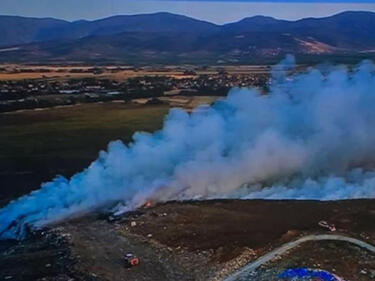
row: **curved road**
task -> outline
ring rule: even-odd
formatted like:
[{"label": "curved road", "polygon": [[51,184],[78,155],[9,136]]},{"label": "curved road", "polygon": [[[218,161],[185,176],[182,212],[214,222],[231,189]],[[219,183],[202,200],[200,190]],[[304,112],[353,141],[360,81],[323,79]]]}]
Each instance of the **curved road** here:
[{"label": "curved road", "polygon": [[306,236],[294,241],[287,243],[276,249],[264,255],[253,262],[248,264],[225,279],[223,281],[234,281],[255,270],[260,266],[270,261],[276,257],[281,255],[288,251],[305,242],[310,241],[333,240],[338,241],[342,241],[350,243],[356,245],[373,253],[375,253],[375,247],[372,245],[363,241],[353,238],[341,235],[327,234],[322,234],[320,235],[312,235]]}]

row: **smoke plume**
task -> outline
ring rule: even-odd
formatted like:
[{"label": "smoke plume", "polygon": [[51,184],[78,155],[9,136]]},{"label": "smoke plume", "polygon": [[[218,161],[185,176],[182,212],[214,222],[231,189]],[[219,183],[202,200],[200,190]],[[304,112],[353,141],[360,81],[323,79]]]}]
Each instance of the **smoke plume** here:
[{"label": "smoke plume", "polygon": [[140,132],[134,135],[132,143],[127,145],[119,141],[110,142],[107,151],[101,151],[98,158],[88,168],[69,179],[58,177],[50,182],[42,184],[41,188],[11,203],[0,211],[0,232],[2,238],[22,237],[26,227],[37,228],[73,215],[108,206],[116,206],[113,210],[118,213],[138,207],[149,199],[157,201],[193,199],[230,198],[301,199],[333,200],[359,198],[373,198],[375,194],[375,86],[374,64],[365,60],[354,69],[349,70],[344,67],[327,67],[323,70],[312,68],[302,73],[291,74],[294,57],[289,57],[273,69],[268,93],[264,94],[257,89],[232,89],[226,98],[218,101],[209,108],[198,108],[191,115],[180,109],[172,109],[165,120],[163,129],[152,134]]}]

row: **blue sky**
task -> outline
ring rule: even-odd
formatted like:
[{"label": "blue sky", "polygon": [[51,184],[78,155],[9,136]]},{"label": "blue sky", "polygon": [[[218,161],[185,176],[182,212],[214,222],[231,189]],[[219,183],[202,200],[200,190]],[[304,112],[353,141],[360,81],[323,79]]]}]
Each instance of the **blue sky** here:
[{"label": "blue sky", "polygon": [[311,0],[300,1],[292,0],[288,1],[272,0],[257,1],[243,0],[135,0],[0,0],[0,14],[7,15],[16,15],[36,17],[54,17],[68,20],[89,19],[96,19],[119,14],[127,14],[150,13],[164,11],[186,15],[220,24],[235,21],[248,16],[259,15],[263,15],[272,16],[277,18],[294,20],[305,17],[318,17],[331,15],[340,12],[348,10],[356,10],[375,11],[375,0],[352,1],[338,0],[323,1]]}]

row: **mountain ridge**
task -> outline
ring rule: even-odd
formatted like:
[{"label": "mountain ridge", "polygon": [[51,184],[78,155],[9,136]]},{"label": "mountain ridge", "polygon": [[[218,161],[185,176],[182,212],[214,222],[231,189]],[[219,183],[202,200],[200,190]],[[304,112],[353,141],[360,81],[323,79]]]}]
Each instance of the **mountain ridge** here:
[{"label": "mountain ridge", "polygon": [[[136,61],[141,60],[147,62],[168,61],[185,62],[212,59],[237,62],[245,60],[252,56],[267,57],[279,56],[288,53],[311,55],[342,54],[347,55],[365,53],[375,49],[375,13],[369,12],[347,11],[329,17],[317,18],[307,18],[294,21],[281,20],[270,17],[262,16],[247,17],[239,21],[222,25],[218,25],[184,16],[163,12],[158,13],[123,16],[115,16],[92,21],[78,21],[70,22],[48,19],[38,20],[27,18],[26,22],[35,23],[29,27],[30,32],[29,36],[19,34],[21,43],[3,44],[0,38],[0,61],[6,62],[17,61],[35,61],[39,60],[54,61]],[[2,18],[0,15],[0,34],[10,34],[2,29]],[[35,36],[35,41],[30,40],[31,35]],[[12,42],[18,41],[14,37]],[[25,23],[26,19],[20,18]]]}]

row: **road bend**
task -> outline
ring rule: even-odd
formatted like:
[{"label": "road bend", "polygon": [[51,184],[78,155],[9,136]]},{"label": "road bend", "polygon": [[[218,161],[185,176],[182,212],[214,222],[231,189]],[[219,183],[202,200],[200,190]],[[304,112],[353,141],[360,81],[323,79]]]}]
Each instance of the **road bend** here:
[{"label": "road bend", "polygon": [[375,254],[375,247],[370,244],[358,239],[342,235],[328,234],[319,234],[317,235],[311,235],[305,236],[294,241],[289,242],[262,256],[255,261],[248,264],[224,279],[224,281],[235,281],[238,279],[242,278],[251,272],[255,271],[258,267],[274,259],[275,257],[283,255],[286,252],[298,246],[303,243],[310,241],[318,241],[327,240],[342,241],[350,243],[367,250]]}]

